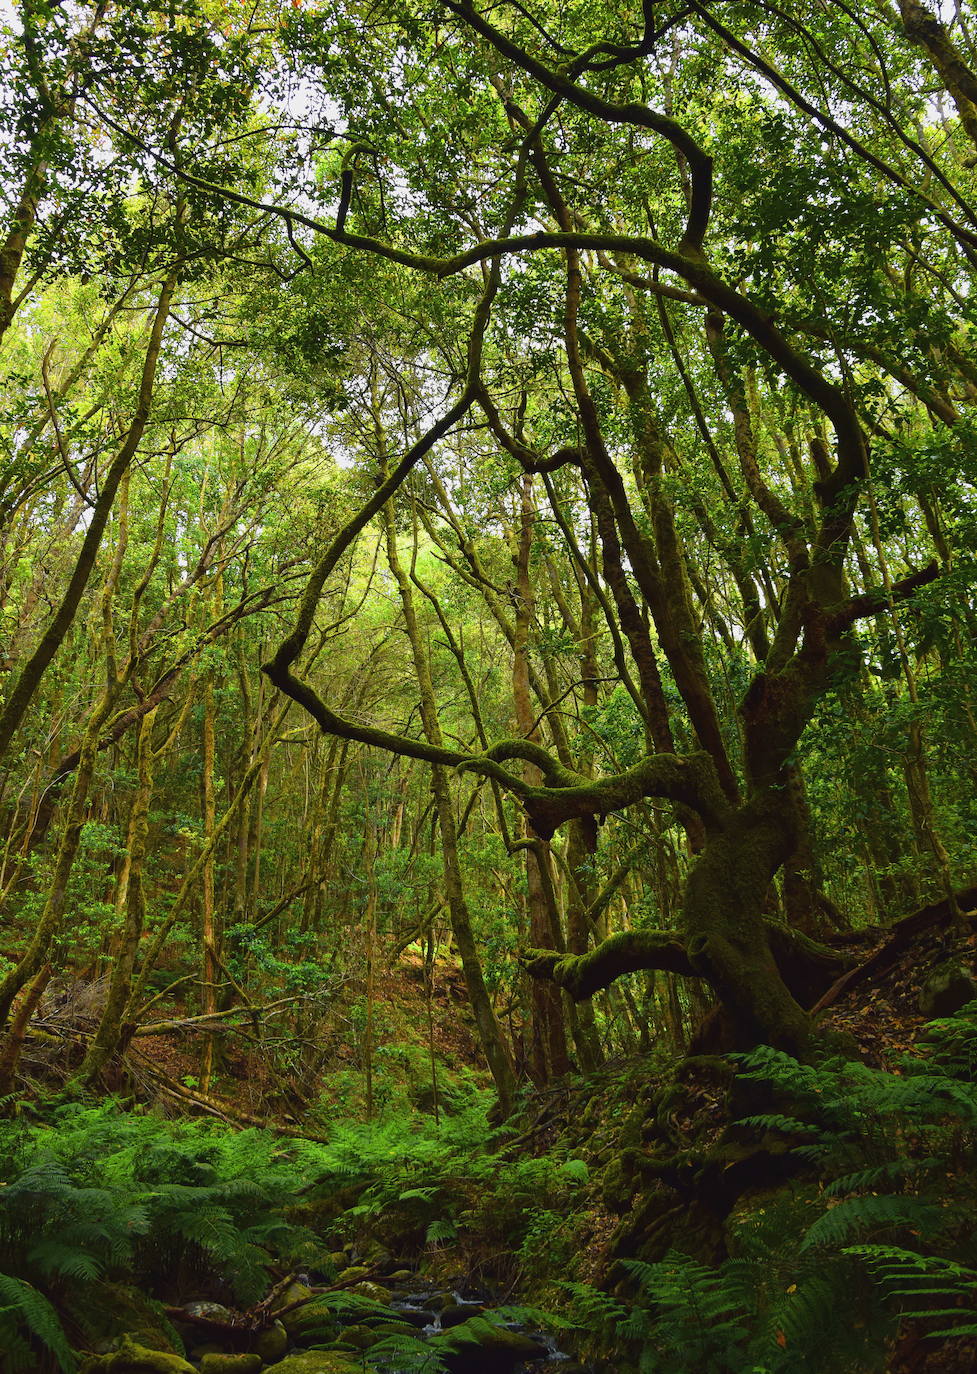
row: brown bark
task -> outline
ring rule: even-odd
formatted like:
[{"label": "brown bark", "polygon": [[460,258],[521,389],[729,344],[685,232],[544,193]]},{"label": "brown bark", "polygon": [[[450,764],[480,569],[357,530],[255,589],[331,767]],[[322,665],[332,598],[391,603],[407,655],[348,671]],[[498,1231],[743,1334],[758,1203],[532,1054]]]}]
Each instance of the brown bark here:
[{"label": "brown bark", "polygon": [[[434,762],[431,771],[433,792],[440,831],[445,895],[453,936],[461,961],[466,988],[478,1031],[479,1041],[493,1077],[502,1110],[507,1115],[512,1105],[516,1086],[515,1071],[488,993],[465,897],[457,846],[457,830],[446,768]],[[442,737],[430,667],[417,619],[411,585],[398,555],[393,504],[390,500],[383,510],[388,562],[398,588],[419,686],[421,719],[426,738],[436,748],[442,747]]]},{"label": "brown bark", "polygon": [[[530,694],[529,669],[530,637],[535,601],[530,572],[530,561],[535,515],[532,499],[532,477],[525,474],[520,485],[519,521],[512,553],[514,568],[515,635],[513,645],[512,685],[516,733],[524,739],[538,740]],[[532,1073],[537,1083],[542,1084],[567,1072],[566,1033],[559,990],[554,984],[535,981],[530,990],[529,1054]],[[560,947],[563,939],[551,902],[552,879],[548,846],[541,841],[527,846],[525,853],[529,941],[535,947]],[[539,771],[531,762],[525,762],[522,776],[533,786],[540,781]]]},{"label": "brown bark", "polygon": [[108,1061],[118,1050],[124,1038],[123,1018],[131,988],[132,977],[144,925],[145,905],[143,870],[147,851],[149,830],[149,813],[153,784],[153,766],[158,755],[152,750],[151,741],[156,712],[151,710],[142,720],[137,743],[137,785],[132,800],[126,839],[126,867],[120,879],[116,899],[117,912],[124,913],[122,933],[113,961],[107,997],[98,1028],[79,1071],[79,1080],[86,1084],[94,1082]]},{"label": "brown bark", "polygon": [[68,585],[51,620],[12,688],[0,713],[0,760],[5,755],[47,668],[57,652],[74,618],[95,566],[104,531],[120,485],[137,451],[149,419],[163,334],[176,281],[171,274],[161,288],[149,333],[137,403],[124,441],[105,474]]}]

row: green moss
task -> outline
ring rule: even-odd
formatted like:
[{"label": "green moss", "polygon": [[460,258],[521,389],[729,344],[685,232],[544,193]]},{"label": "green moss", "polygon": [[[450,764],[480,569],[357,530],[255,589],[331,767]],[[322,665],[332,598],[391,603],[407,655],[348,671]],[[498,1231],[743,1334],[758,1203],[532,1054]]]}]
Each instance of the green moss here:
[{"label": "green moss", "polygon": [[356,1357],[350,1358],[344,1353],[335,1351],[316,1350],[292,1354],[282,1361],[268,1367],[263,1374],[362,1374],[362,1365]]},{"label": "green moss", "polygon": [[207,1354],[200,1360],[199,1374],[259,1374],[262,1364],[260,1357],[254,1354]]},{"label": "green moss", "polygon": [[121,1341],[118,1350],[96,1358],[84,1365],[83,1374],[195,1374],[194,1367],[181,1357],[175,1354],[150,1349],[125,1336]]}]

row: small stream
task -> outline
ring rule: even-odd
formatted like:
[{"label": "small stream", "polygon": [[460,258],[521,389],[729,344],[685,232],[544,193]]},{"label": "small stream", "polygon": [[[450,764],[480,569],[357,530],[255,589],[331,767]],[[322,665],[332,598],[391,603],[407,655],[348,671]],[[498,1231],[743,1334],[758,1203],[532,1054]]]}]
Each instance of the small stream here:
[{"label": "small stream", "polygon": [[[230,1343],[237,1350],[254,1350],[264,1358],[266,1374],[275,1374],[281,1361],[302,1355],[302,1370],[313,1374],[315,1352],[322,1351],[325,1369],[330,1352],[358,1368],[379,1370],[379,1374],[419,1374],[417,1337],[428,1343],[452,1374],[592,1374],[591,1367],[577,1361],[554,1334],[507,1318],[497,1295],[461,1287],[424,1285],[417,1275],[403,1274],[385,1279],[381,1286],[363,1282],[362,1287],[380,1291],[363,1306],[332,1306],[324,1323],[314,1315],[316,1297],[305,1298],[300,1291],[300,1307],[274,1324],[261,1340],[273,1339],[270,1346],[239,1339]],[[206,1352],[229,1349],[218,1333],[183,1327],[189,1358],[196,1367],[203,1361]],[[216,1303],[189,1302],[184,1310],[199,1318],[225,1321],[233,1314]],[[397,1341],[403,1344],[411,1332],[411,1358],[395,1350]],[[383,1341],[392,1341],[389,1358],[384,1356]]]},{"label": "small stream", "polygon": [[[458,1327],[471,1318],[483,1315],[492,1320],[492,1297],[486,1293],[432,1288],[408,1287],[391,1298],[390,1308],[403,1321],[410,1322],[424,1337],[434,1337]],[[584,1374],[586,1367],[573,1360],[550,1332],[532,1329],[513,1321],[496,1322],[502,1330],[524,1337],[536,1345],[538,1351],[527,1358],[515,1362],[496,1352],[482,1352],[485,1368],[497,1368],[511,1374],[529,1374],[533,1371],[559,1370],[561,1374]],[[388,1374],[406,1374],[391,1365]]]}]

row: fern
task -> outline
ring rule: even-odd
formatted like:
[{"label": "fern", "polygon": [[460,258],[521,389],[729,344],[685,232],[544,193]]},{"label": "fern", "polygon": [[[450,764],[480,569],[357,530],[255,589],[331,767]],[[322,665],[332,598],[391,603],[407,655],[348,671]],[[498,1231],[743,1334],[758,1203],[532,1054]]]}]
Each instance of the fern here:
[{"label": "fern", "polygon": [[[977,1289],[977,1271],[942,1257],[926,1256],[894,1246],[867,1245],[847,1248],[844,1253],[863,1262],[886,1300],[897,1301],[901,1314],[919,1319],[955,1317],[966,1324],[927,1332],[930,1339],[973,1336],[977,1333],[977,1306],[963,1307],[962,1303],[973,1303]],[[943,1303],[942,1307],[933,1308],[933,1303]]]},{"label": "fern", "polygon": [[618,1324],[618,1334],[643,1344],[639,1367],[642,1374],[672,1373],[683,1366],[707,1374],[739,1374],[752,1366],[746,1351],[750,1327],[739,1293],[730,1287],[725,1273],[673,1252],[657,1264],[628,1260],[623,1266],[637,1281],[641,1298],[629,1316]]},{"label": "fern", "polygon": [[434,1349],[426,1345],[422,1337],[397,1336],[385,1338],[369,1348],[364,1357],[370,1367],[382,1374],[449,1374],[449,1368]]},{"label": "fern", "polygon": [[[12,1317],[16,1327],[23,1328],[45,1346],[55,1358],[63,1374],[74,1374],[76,1363],[55,1310],[43,1295],[29,1283],[10,1275],[0,1274],[0,1298],[6,1305],[0,1312],[4,1325]],[[8,1359],[12,1356],[21,1361],[21,1368],[31,1368],[22,1357],[30,1354],[30,1347],[15,1328],[9,1347],[3,1352]]]},{"label": "fern", "polygon": [[883,1194],[847,1198],[831,1208],[811,1226],[801,1245],[802,1250],[814,1247],[838,1247],[849,1241],[853,1236],[867,1232],[910,1228],[922,1234],[935,1231],[944,1216],[939,1208],[915,1198],[899,1195]]},{"label": "fern", "polygon": [[573,1323],[574,1327],[601,1332],[613,1332],[628,1315],[628,1309],[619,1299],[589,1284],[579,1282],[561,1281],[559,1287],[566,1292],[571,1299],[576,1318]]},{"label": "fern", "polygon": [[829,1182],[824,1188],[825,1196],[832,1197],[843,1194],[876,1190],[883,1186],[898,1187],[917,1180],[920,1176],[940,1167],[943,1162],[937,1157],[929,1156],[919,1160],[900,1158],[843,1175]]},{"label": "fern", "polygon": [[441,1218],[429,1223],[425,1233],[425,1241],[429,1244],[436,1244],[442,1242],[453,1242],[457,1237],[457,1227],[454,1222],[446,1218]]}]

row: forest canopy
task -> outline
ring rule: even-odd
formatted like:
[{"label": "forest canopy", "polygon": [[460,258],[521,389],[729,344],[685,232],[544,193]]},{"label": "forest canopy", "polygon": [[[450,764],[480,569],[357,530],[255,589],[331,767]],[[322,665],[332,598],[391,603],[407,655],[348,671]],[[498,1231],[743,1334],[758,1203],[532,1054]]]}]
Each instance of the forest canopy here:
[{"label": "forest canopy", "polygon": [[530,1368],[622,1374],[967,1374],[977,1359],[975,1212],[977,816],[977,23],[970,4],[874,0],[12,0],[0,21],[0,1374],[408,1374],[521,1374]]},{"label": "forest canopy", "polygon": [[184,980],[182,1016],[204,1018],[202,1088],[212,1082],[216,1024],[272,1011],[304,1036],[303,1071],[315,1077],[320,1020],[346,983],[362,988],[368,1023],[379,966],[412,949],[457,958],[478,1045],[505,1111],[526,1075],[538,1084],[659,1032],[679,1043],[713,1002],[726,1046],[805,1049],[814,1003],[847,966],[842,936],[940,902],[960,928],[974,871],[974,366],[970,280],[977,257],[977,80],[968,19],[915,4],[591,4],[36,3],[12,11],[2,35],[5,222],[0,268],[4,427],[2,463],[2,752],[5,1080],[13,1082],[28,1022],[51,980],[99,986],[92,1030],[75,1073],[92,1085],[140,1038],[154,996]]}]

